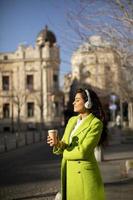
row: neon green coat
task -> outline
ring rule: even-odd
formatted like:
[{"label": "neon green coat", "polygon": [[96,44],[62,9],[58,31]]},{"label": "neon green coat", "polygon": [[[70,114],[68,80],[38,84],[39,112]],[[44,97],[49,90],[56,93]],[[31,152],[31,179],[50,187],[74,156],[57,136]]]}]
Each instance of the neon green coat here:
[{"label": "neon green coat", "polygon": [[64,146],[56,148],[54,146],[53,152],[56,154],[62,154],[63,156],[61,168],[61,184],[62,200],[105,200],[104,193],[104,189],[101,177],[97,163],[94,154],[94,149],[97,145],[101,134],[103,125],[101,121],[92,114],[89,114],[84,121],[78,128],[75,132],[73,136],[71,146],[69,143],[69,137],[76,123],[79,116],[71,117],[66,127],[64,135],[62,140],[69,146],[65,147]]}]

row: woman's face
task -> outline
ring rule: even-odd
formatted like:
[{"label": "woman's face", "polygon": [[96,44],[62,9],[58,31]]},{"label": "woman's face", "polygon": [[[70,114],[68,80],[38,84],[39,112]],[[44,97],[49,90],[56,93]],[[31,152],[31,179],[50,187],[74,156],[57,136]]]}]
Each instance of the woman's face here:
[{"label": "woman's face", "polygon": [[74,112],[83,113],[86,111],[84,104],[85,103],[83,98],[81,94],[82,93],[77,93],[75,97],[75,99],[73,103],[74,107]]}]

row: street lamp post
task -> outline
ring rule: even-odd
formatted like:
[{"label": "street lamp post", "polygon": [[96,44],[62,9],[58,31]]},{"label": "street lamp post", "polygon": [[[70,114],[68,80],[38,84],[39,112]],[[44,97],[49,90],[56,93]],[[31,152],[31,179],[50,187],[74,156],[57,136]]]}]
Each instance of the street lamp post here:
[{"label": "street lamp post", "polygon": [[120,101],[120,112],[121,122],[121,126],[123,126],[123,104],[121,98]]},{"label": "street lamp post", "polygon": [[110,111],[111,109],[112,118],[112,122],[115,123],[116,111],[117,107],[116,102],[117,96],[115,94],[111,94],[110,97],[111,103],[109,107]]}]

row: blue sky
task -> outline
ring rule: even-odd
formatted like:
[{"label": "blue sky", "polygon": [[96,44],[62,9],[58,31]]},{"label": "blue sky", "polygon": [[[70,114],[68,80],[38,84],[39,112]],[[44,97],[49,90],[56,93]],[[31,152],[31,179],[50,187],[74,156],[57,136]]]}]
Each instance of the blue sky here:
[{"label": "blue sky", "polygon": [[[49,29],[55,33],[57,40],[57,42],[60,47],[61,61],[60,70],[60,74],[61,86],[63,83],[63,75],[71,71],[71,62],[70,62],[73,51],[78,47],[81,42],[78,35],[72,29],[68,23],[68,13],[73,12],[76,14],[76,11],[80,9],[79,0],[0,0],[0,52],[12,52],[16,50],[19,44],[31,45],[34,46],[35,44],[36,38],[39,33],[47,24]],[[105,4],[106,0],[89,0],[92,4],[94,1],[94,7],[91,7],[88,3],[86,10],[87,14],[95,13],[97,13],[97,9],[106,7]],[[106,17],[102,19],[107,20]],[[82,4],[84,1],[82,0]],[[93,22],[94,23],[97,21]]]},{"label": "blue sky", "polygon": [[0,35],[0,52],[6,52],[15,51],[19,44],[25,44],[34,46],[36,38],[41,29],[43,29],[47,23],[50,30],[54,32],[57,38],[57,42],[60,46],[61,58],[61,71],[60,73],[62,78],[63,75],[71,70],[70,61],[71,56],[73,49],[69,46],[72,37],[76,37],[73,32],[69,27],[67,23],[67,18],[66,16],[69,9],[75,9],[75,7],[77,0],[21,0],[0,0],[0,30],[1,28]]}]

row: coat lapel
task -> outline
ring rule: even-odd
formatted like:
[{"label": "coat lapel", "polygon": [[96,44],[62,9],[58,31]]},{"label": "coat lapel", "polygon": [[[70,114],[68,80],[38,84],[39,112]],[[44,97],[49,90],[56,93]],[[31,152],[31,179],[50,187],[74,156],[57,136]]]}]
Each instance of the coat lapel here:
[{"label": "coat lapel", "polygon": [[65,141],[68,145],[69,141],[69,138],[70,134],[74,128],[79,117],[80,116],[75,116],[77,117],[74,117],[72,121],[69,123],[68,124],[65,131],[65,135],[64,133],[66,139],[65,140]]},{"label": "coat lapel", "polygon": [[94,119],[95,116],[91,113],[86,117],[86,118],[81,125],[80,124],[77,130],[76,130],[73,136],[76,136],[81,133],[84,129],[88,128],[88,127],[93,119]]}]

